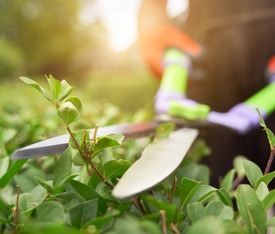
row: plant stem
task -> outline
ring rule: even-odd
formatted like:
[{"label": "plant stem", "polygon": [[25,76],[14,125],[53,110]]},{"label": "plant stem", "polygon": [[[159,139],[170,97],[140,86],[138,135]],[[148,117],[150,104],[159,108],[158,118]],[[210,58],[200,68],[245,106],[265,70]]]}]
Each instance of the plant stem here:
[{"label": "plant stem", "polygon": [[14,224],[12,228],[12,233],[15,234],[17,233],[17,227],[19,212],[19,201],[20,193],[19,186],[17,186],[17,192],[16,203],[14,209]]},{"label": "plant stem", "polygon": [[271,150],[268,162],[267,161],[267,165],[264,172],[264,175],[268,174],[269,172],[274,159],[275,153],[275,148],[274,146]]},{"label": "plant stem", "polygon": [[176,188],[177,178],[178,177],[174,176],[173,184],[172,185],[171,192],[169,198],[169,203],[172,203],[173,198],[174,194]]},{"label": "plant stem", "polygon": [[166,219],[166,215],[164,210],[160,210],[159,212],[160,212],[161,221],[162,227],[162,232],[163,234],[167,234],[168,232],[167,233]]},{"label": "plant stem", "polygon": [[71,131],[70,127],[68,126],[67,125],[67,130],[69,133],[76,146],[79,151],[80,152],[81,152],[81,148],[74,136],[72,132]]},{"label": "plant stem", "polygon": [[146,215],[146,213],[140,202],[137,198],[138,197],[134,197],[131,199],[134,206],[140,211],[142,215]]},{"label": "plant stem", "polygon": [[174,233],[179,234],[180,234],[180,233],[175,224],[171,223],[171,229]]}]

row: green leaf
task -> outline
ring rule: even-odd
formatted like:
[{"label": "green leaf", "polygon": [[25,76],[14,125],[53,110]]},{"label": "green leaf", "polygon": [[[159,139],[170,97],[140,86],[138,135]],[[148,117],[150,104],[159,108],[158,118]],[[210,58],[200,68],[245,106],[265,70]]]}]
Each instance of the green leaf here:
[{"label": "green leaf", "polygon": [[221,201],[212,201],[208,203],[205,208],[206,208],[206,212],[208,215],[212,215],[216,217],[217,219],[222,220],[233,220],[234,216],[234,212],[232,208],[223,204]]},{"label": "green leaf", "polygon": [[41,93],[43,94],[43,96],[51,102],[54,103],[54,101],[48,94],[42,86],[33,80],[26,77],[21,76],[20,79],[27,84],[30,85]]},{"label": "green leaf", "polygon": [[259,110],[257,108],[258,113],[260,117],[260,125],[263,127],[266,132],[270,147],[271,150],[273,150],[275,146],[275,136],[273,132],[268,128],[267,127],[264,120],[261,115]]},{"label": "green leaf", "polygon": [[192,223],[194,223],[201,219],[202,218],[206,215],[206,211],[205,208],[201,202],[193,202],[195,203],[187,204],[187,212],[188,216]]},{"label": "green leaf", "polygon": [[203,203],[208,201],[211,197],[215,196],[215,193],[217,189],[211,186],[207,185],[201,185],[197,190],[195,194],[194,195],[190,200],[190,202],[199,201]]},{"label": "green leaf", "polygon": [[80,115],[79,116],[78,109],[70,102],[65,102],[61,104],[60,105],[58,108],[58,115],[63,121],[66,125],[68,125],[72,123],[77,121],[78,120]]},{"label": "green leaf", "polygon": [[53,175],[53,187],[57,187],[63,184],[66,180],[69,175],[70,177],[72,165],[72,158],[69,147],[67,148],[63,154],[62,154],[57,163],[54,170]]},{"label": "green leaf", "polygon": [[61,87],[60,81],[56,79],[51,75],[47,76],[46,77],[52,94],[52,99],[54,102],[55,104],[58,100],[58,99]]},{"label": "green leaf", "polygon": [[259,179],[263,177],[263,174],[261,170],[258,165],[257,166],[254,162],[247,160],[243,160],[244,169],[245,169],[246,176],[252,186],[252,187],[256,189],[257,183]]},{"label": "green leaf", "polygon": [[232,190],[234,178],[235,176],[235,169],[231,169],[225,176],[221,181],[220,185],[221,183],[220,187],[224,189],[228,192],[230,192]]},{"label": "green leaf", "polygon": [[215,217],[211,216],[206,216],[206,217],[201,219],[197,222],[196,222],[188,229],[187,234],[197,234],[201,233],[206,234],[211,234],[215,233],[220,234],[225,234],[227,233],[220,220],[217,220]]},{"label": "green leaf", "polygon": [[97,142],[94,148],[93,155],[95,155],[99,152],[106,148],[116,146],[121,145],[122,142],[124,138],[125,137],[121,134],[109,134],[109,135],[97,138]]},{"label": "green leaf", "polygon": [[165,123],[164,123],[158,126],[157,128],[155,137],[158,139],[161,138],[165,138],[169,137],[170,133],[175,129],[175,124],[172,122],[167,122]]},{"label": "green leaf", "polygon": [[275,190],[270,191],[268,194],[267,194],[263,200],[263,202],[262,202],[265,209],[266,210],[267,210],[273,206],[275,202]]},{"label": "green leaf", "polygon": [[237,207],[238,207],[240,214],[243,218],[246,225],[245,227],[247,232],[253,234],[257,234],[266,233],[266,229],[265,225],[266,219],[266,213],[262,203],[261,202],[257,196],[255,191],[248,185],[241,185],[237,188],[236,195]]},{"label": "green leaf", "polygon": [[27,161],[28,160],[18,160],[16,161],[10,166],[8,170],[0,179],[0,188],[4,188],[13,178],[20,170]]},{"label": "green leaf", "polygon": [[55,224],[64,223],[65,215],[64,207],[58,202],[52,201],[48,201],[43,203],[36,208],[36,222],[47,223],[53,223]]},{"label": "green leaf", "polygon": [[48,193],[52,193],[54,190],[53,186],[49,183],[51,183],[51,181],[46,181],[38,177],[35,177],[36,181],[44,188],[45,188]]},{"label": "green leaf", "polygon": [[163,201],[159,200],[152,196],[149,196],[145,195],[141,197],[142,200],[152,205],[159,210],[164,210],[166,215],[167,221],[170,223],[172,223],[175,217],[176,211],[176,206],[173,204],[167,203]]},{"label": "green leaf", "polygon": [[265,175],[258,180],[256,184],[256,187],[258,187],[261,182],[263,182],[267,185],[269,185],[269,184],[275,177],[275,171],[271,172]]},{"label": "green leaf", "polygon": [[106,225],[107,222],[112,220],[122,214],[121,213],[119,210],[112,210],[111,212],[106,214],[103,216],[98,217],[94,217],[89,221],[87,221],[83,227],[84,229],[91,225],[97,226],[95,227],[98,229],[99,229],[103,226]]},{"label": "green leaf", "polygon": [[130,168],[131,164],[130,162],[122,159],[118,160],[112,160],[105,163],[103,167],[105,175],[105,177],[108,181],[110,178],[110,180],[119,178]]},{"label": "green leaf", "polygon": [[72,191],[65,191],[67,192],[60,193],[55,195],[55,198],[64,206],[66,210],[69,210],[78,205],[84,202],[86,200],[78,194]]},{"label": "green leaf", "polygon": [[61,83],[61,88],[60,93],[58,98],[60,102],[61,101],[63,100],[70,95],[74,88],[68,84],[65,80],[62,80]]},{"label": "green leaf", "polygon": [[19,208],[20,214],[24,214],[25,216],[29,216],[31,213],[38,205],[33,195],[29,193],[23,193],[19,198]]},{"label": "green leaf", "polygon": [[200,186],[200,182],[194,181],[196,180],[192,180],[185,178],[183,178],[181,182],[180,189],[180,194],[181,202],[180,209],[184,209],[186,205],[196,191]]},{"label": "green leaf", "polygon": [[221,189],[216,190],[217,194],[222,202],[223,202],[223,204],[231,207],[232,209],[233,207],[233,203],[231,198],[229,194],[225,189],[221,188]]},{"label": "green leaf", "polygon": [[74,180],[72,180],[65,184],[65,186],[67,191],[72,191],[79,195],[81,197],[85,199],[86,201],[91,200],[97,199],[98,201],[98,215],[101,215],[106,213],[107,208],[105,200],[91,187],[89,186]]},{"label": "green leaf", "polygon": [[73,104],[73,106],[77,109],[78,113],[77,119],[79,119],[81,117],[83,110],[82,104],[79,98],[74,96],[69,98],[68,97],[65,101],[65,102],[69,102]]},{"label": "green leaf", "polygon": [[7,173],[9,166],[9,161],[10,163],[9,156],[5,156],[7,157],[0,158],[0,178]]},{"label": "green leaf", "polygon": [[96,199],[92,200],[86,201],[76,206],[70,210],[70,217],[72,225],[76,227],[81,228],[89,221],[96,217],[97,215],[98,204],[98,200]]},{"label": "green leaf", "polygon": [[271,217],[268,221],[267,219],[266,226],[269,227],[275,227],[275,216]]},{"label": "green leaf", "polygon": [[256,193],[259,199],[262,201],[266,196],[269,192],[269,190],[267,186],[264,182],[261,182],[257,188]]},{"label": "green leaf", "polygon": [[242,161],[247,159],[243,156],[238,156],[236,157],[235,157],[233,161],[234,169],[235,169],[238,176],[239,177],[241,178],[245,176],[245,171],[243,163],[244,162]]},{"label": "green leaf", "polygon": [[179,170],[177,172],[178,177],[182,178],[184,177],[201,182],[201,184],[209,184],[210,172],[208,167],[207,166],[195,163],[191,162],[193,163],[187,163],[189,164],[185,165]]}]

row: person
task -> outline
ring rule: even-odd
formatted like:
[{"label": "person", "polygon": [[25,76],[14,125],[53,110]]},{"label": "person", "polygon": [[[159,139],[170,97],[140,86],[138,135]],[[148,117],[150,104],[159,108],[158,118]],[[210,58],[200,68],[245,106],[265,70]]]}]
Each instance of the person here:
[{"label": "person", "polygon": [[211,172],[211,184],[218,185],[219,178],[229,171],[232,167],[233,158],[238,155],[243,155],[256,163],[264,170],[270,153],[267,137],[259,124],[259,115],[257,108],[271,130],[275,130],[275,26],[275,0],[240,0],[236,2],[215,0],[202,1],[198,0],[190,0],[187,18],[182,22],[176,22],[166,14],[166,0],[143,0],[139,13],[139,41],[142,57],[155,75],[160,78],[160,86],[155,99],[155,109],[157,113],[163,113],[194,121],[204,119],[214,124],[200,130],[200,136],[205,139],[212,150],[212,155],[204,159],[204,163],[209,165]]}]

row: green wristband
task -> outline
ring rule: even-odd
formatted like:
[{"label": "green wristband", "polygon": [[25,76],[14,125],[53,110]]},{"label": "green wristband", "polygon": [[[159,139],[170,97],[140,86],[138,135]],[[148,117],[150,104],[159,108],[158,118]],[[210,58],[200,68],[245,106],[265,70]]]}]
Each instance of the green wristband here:
[{"label": "green wristband", "polygon": [[255,107],[263,111],[264,111],[264,113],[268,115],[275,111],[275,82],[273,82],[271,83],[259,91],[251,97],[244,102],[247,104],[247,105]]},{"label": "green wristband", "polygon": [[189,120],[194,120],[205,119],[210,111],[210,107],[207,105],[203,104],[199,104],[199,103],[196,105],[195,106],[185,105],[175,100],[171,101],[169,106],[168,113],[169,114],[172,116],[180,117]]},{"label": "green wristband", "polygon": [[164,57],[165,67],[161,82],[160,87],[161,90],[180,93],[184,93],[186,92],[188,76],[188,67],[183,64],[185,62],[189,62],[187,57],[184,53],[179,50],[175,49],[168,49],[165,53]]}]

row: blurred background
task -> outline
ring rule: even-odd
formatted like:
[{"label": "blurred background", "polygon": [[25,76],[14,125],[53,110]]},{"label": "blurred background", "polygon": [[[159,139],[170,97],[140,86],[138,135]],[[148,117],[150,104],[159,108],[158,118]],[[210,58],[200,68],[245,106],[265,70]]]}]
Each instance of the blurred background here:
[{"label": "blurred background", "polygon": [[[154,96],[158,86],[158,82],[144,64],[140,57],[137,45],[137,15],[141,0],[50,0],[0,0],[0,95],[2,108],[12,108],[12,99],[17,97],[18,101],[25,98],[25,103],[37,101],[32,98],[39,94],[27,87],[28,91],[24,91],[26,85],[19,80],[18,76],[26,76],[32,79],[45,79],[45,75],[51,74],[58,79],[65,79],[74,86],[87,102],[95,100],[109,102],[126,111],[134,112],[142,108],[151,108]],[[188,6],[181,0],[169,0],[167,7],[169,14],[174,17],[181,14]]]}]

